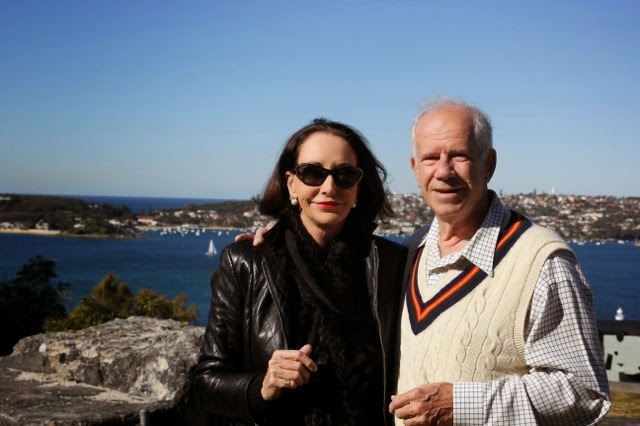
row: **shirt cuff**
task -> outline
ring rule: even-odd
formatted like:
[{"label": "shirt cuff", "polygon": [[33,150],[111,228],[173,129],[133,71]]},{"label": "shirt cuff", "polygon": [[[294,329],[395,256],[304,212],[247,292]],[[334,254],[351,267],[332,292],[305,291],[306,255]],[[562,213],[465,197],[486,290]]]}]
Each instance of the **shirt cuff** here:
[{"label": "shirt cuff", "polygon": [[453,411],[454,425],[480,425],[484,424],[486,418],[485,414],[484,403],[485,395],[488,389],[489,383],[471,382],[455,382],[453,385]]}]

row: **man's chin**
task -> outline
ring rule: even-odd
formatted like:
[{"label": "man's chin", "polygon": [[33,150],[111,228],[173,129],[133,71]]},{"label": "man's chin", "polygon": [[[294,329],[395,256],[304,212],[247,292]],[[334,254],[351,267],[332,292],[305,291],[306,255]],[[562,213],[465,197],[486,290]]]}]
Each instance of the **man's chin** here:
[{"label": "man's chin", "polygon": [[447,209],[450,208],[446,206],[455,206],[463,203],[464,197],[461,191],[432,191],[430,194],[430,206],[435,210],[440,206]]}]

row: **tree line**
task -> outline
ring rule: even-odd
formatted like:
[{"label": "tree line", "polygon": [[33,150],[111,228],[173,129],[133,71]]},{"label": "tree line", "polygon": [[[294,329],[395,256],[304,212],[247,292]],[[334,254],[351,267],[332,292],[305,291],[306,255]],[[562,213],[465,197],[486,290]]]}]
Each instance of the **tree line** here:
[{"label": "tree line", "polygon": [[65,234],[82,236],[91,235],[126,236],[135,235],[137,231],[133,225],[135,214],[126,206],[115,206],[105,203],[92,203],[76,198],[52,196],[4,194],[0,198],[0,223],[18,224],[22,229],[34,229],[38,228],[59,231]]},{"label": "tree line", "polygon": [[181,294],[170,300],[147,289],[143,289],[134,294],[126,283],[120,281],[116,275],[109,274],[94,286],[91,294],[82,298],[80,303],[68,314],[64,303],[70,294],[71,284],[57,280],[55,269],[55,261],[36,256],[23,265],[15,277],[10,279],[4,278],[0,283],[0,322],[3,326],[0,330],[0,356],[10,354],[15,344],[22,338],[43,332],[77,330],[107,322],[117,318],[126,318],[133,315],[176,320],[194,324],[198,317],[198,308],[194,305],[186,307],[187,295]]}]

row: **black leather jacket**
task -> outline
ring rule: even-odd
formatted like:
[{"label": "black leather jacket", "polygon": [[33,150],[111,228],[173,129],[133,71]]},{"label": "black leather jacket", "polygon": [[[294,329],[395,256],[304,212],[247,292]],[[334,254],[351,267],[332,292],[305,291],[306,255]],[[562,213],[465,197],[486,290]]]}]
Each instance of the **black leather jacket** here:
[{"label": "black leather jacket", "polygon": [[[284,260],[287,255],[282,231],[277,228],[266,234],[265,243],[259,247],[254,247],[248,242],[230,244],[222,251],[220,265],[211,279],[212,301],[199,362],[195,370],[193,385],[194,396],[198,404],[207,411],[226,416],[226,421],[219,417],[214,424],[255,424],[248,401],[249,387],[252,380],[266,371],[273,352],[278,349],[290,349],[286,300]],[[380,401],[381,416],[385,416],[389,425],[388,409],[389,397],[393,389],[394,377],[392,357],[395,353],[398,308],[401,297],[402,277],[406,255],[406,248],[388,240],[374,236],[366,263],[366,273],[372,308],[378,327],[384,361],[385,389],[385,401]]]}]

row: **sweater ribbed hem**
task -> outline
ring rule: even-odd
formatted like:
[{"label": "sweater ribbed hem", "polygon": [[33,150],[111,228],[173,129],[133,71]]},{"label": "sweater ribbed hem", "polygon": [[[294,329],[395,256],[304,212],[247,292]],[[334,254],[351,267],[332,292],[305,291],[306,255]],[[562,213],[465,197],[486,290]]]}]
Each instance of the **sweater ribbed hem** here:
[{"label": "sweater ribbed hem", "polygon": [[256,420],[256,423],[261,423],[267,415],[269,405],[267,401],[264,400],[261,394],[261,389],[266,373],[260,373],[253,377],[253,378],[249,384],[247,391],[247,402],[253,418]]}]

